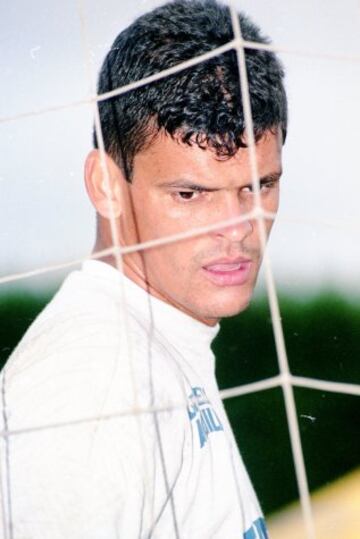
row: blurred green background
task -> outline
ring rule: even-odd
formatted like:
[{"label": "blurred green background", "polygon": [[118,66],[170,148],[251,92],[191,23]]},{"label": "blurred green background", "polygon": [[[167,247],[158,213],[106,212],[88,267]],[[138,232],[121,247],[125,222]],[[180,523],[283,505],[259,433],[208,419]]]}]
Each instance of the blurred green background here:
[{"label": "blurred green background", "polygon": [[[317,296],[306,294],[300,299],[289,296],[280,296],[280,305],[290,366],[292,374],[329,380],[360,384],[360,308],[356,303],[330,292],[324,292]],[[298,497],[282,393],[281,388],[277,388],[226,400],[225,405],[244,459],[265,513],[270,513]],[[314,489],[331,481],[360,464],[360,408],[359,399],[353,396],[307,389],[295,389],[295,396],[310,489]],[[217,359],[217,375],[220,388],[232,387],[266,378],[278,374],[278,368],[269,310],[266,298],[256,298],[247,311],[236,317],[222,321],[222,329],[213,346]],[[0,295],[0,361],[2,366],[22,335],[35,317],[52,296],[53,289],[43,293],[21,290],[10,287]]]}]

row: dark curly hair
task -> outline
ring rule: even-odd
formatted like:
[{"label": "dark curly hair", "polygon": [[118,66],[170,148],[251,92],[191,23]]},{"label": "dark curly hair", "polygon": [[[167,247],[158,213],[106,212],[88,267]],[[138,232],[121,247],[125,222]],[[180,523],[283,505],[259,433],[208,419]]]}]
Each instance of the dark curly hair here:
[{"label": "dark curly hair", "polygon": [[[173,75],[113,98],[98,102],[105,149],[123,170],[127,180],[131,181],[133,160],[136,153],[151,143],[160,130],[164,130],[173,137],[190,145],[196,143],[202,148],[208,147],[214,150],[220,159],[234,155],[238,148],[245,146],[244,137],[245,127],[236,54],[234,49]],[[225,44],[233,39],[232,23],[228,7],[219,4],[214,0],[174,0],[140,17],[131,25],[118,35],[105,59],[99,76],[98,94],[105,93],[173,66]],[[281,128],[285,140],[287,121],[287,102],[283,82],[284,74],[282,66],[274,53],[264,50],[246,49],[246,62],[253,119],[256,141],[268,129]],[[239,14],[239,20],[244,40],[266,43],[270,41],[261,34],[258,27],[244,14]],[[94,132],[94,145],[99,146]]]}]

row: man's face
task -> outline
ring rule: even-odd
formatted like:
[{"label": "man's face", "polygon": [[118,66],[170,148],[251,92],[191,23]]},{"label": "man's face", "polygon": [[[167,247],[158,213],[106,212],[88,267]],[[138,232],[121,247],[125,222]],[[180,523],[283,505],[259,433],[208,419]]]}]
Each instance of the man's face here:
[{"label": "man's face", "polygon": [[[161,133],[150,146],[135,156],[132,184],[123,183],[125,207],[121,219],[121,233],[124,243],[128,245],[180,233],[244,215],[254,207],[255,197],[252,188],[249,148],[240,148],[234,157],[220,160],[211,149],[203,150],[196,145],[188,146]],[[240,223],[205,233],[199,236],[125,256],[124,262],[125,270],[129,277],[148,289],[150,293],[201,321],[211,325],[223,317],[231,316],[245,309],[251,298],[261,260],[261,251],[258,221],[247,219]],[[269,212],[277,212],[279,197],[279,180],[281,172],[281,135],[267,131],[256,145],[257,166],[260,179],[262,208]],[[268,236],[273,221],[267,219],[265,226]]]}]

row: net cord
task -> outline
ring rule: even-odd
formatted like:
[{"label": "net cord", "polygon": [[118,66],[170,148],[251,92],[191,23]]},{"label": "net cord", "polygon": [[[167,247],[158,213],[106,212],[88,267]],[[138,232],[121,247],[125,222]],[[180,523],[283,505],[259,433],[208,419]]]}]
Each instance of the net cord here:
[{"label": "net cord", "polygon": [[[75,259],[62,263],[43,266],[25,272],[11,273],[0,277],[0,285],[3,284],[25,279],[52,272],[77,266],[86,260],[91,259],[96,259],[113,254],[118,250],[121,255],[144,250],[191,238],[196,236],[240,223],[246,220],[258,217],[261,213],[265,219],[274,219],[276,215],[255,208],[250,212],[238,217],[220,221],[206,227],[198,227],[182,233],[166,236],[145,242],[118,248],[113,247],[99,251],[94,252],[90,255]],[[330,228],[347,230],[353,232],[356,225],[356,220],[352,218],[349,222],[308,219],[303,219],[299,217],[289,218],[282,218],[283,223],[315,225],[319,225]],[[358,225],[360,226],[360,220]]]},{"label": "net cord", "polygon": [[[106,153],[100,117],[99,104],[98,96],[94,103],[94,109],[95,129],[100,155],[102,170],[104,177],[110,213],[110,221],[113,256],[115,257],[116,267],[122,276],[124,274],[123,255],[120,249],[121,243],[118,226],[116,221],[113,202],[110,197],[111,189],[110,176],[106,159]],[[125,353],[129,360],[135,408],[140,408],[137,391],[133,349],[131,338],[129,319],[126,303],[124,281],[122,278],[121,283],[121,301],[123,317],[125,325]],[[157,413],[153,411],[152,415],[160,457],[166,492],[171,505],[175,536],[175,539],[179,539],[178,527],[175,508],[167,471]],[[142,416],[137,413],[136,418],[138,434],[142,450],[143,459],[142,463],[144,474],[145,489],[148,490],[150,480],[146,457],[144,434],[142,427],[141,420]],[[87,59],[87,70],[90,74],[90,61],[89,54],[90,48],[88,44],[86,24],[82,0],[78,0],[79,12],[81,21],[83,49]],[[148,366],[150,373],[150,385],[151,398],[152,404],[154,399],[154,389],[151,376],[151,357],[149,354],[148,359]],[[154,513],[152,513],[151,520],[154,524]]]},{"label": "net cord", "polygon": [[[301,442],[293,389],[289,377],[289,368],[276,289],[269,257],[266,251],[266,235],[264,219],[260,216],[257,220],[262,251],[264,255],[263,263],[265,270],[265,276],[276,348],[280,372],[283,377],[282,386],[291,444],[300,499],[305,526],[307,539],[315,539],[315,530],[307,478]],[[229,3],[234,35],[237,45],[236,49],[237,53],[242,101],[250,159],[253,188],[255,196],[255,203],[257,207],[261,207],[260,187],[255,145],[255,139],[246,66],[245,49],[242,40],[240,21],[233,2]]]},{"label": "net cord", "polygon": [[[76,418],[69,421],[49,424],[37,425],[21,429],[9,429],[0,431],[0,438],[16,436],[38,431],[61,428],[92,422],[100,421],[111,421],[129,415],[140,415],[150,413],[156,413],[169,412],[170,410],[183,408],[187,407],[183,400],[181,402],[175,403],[170,406],[157,406],[142,408],[133,408],[99,416]],[[344,394],[355,396],[360,396],[360,385],[335,382],[289,375],[292,386]],[[270,389],[281,387],[284,382],[283,375],[276,375],[276,376],[268,378],[255,382],[221,390],[220,395],[223,400],[245,395]]]},{"label": "net cord", "polygon": [[[185,233],[124,248],[120,246],[113,213],[111,218],[112,248],[98,253],[94,253],[91,258],[99,258],[105,254],[114,254],[118,270],[122,270],[122,258],[124,254],[200,235],[214,229],[221,228],[252,218],[258,221],[261,242],[264,255],[265,274],[279,365],[280,374],[271,378],[221,391],[221,397],[225,399],[281,386],[283,391],[298,485],[306,529],[307,539],[315,539],[315,532],[309,492],[296,412],[293,389],[294,386],[360,396],[360,385],[335,382],[297,376],[293,376],[290,372],[288,364],[276,290],[269,258],[265,249],[266,240],[265,235],[264,219],[274,219],[273,215],[266,214],[261,207],[250,101],[247,86],[247,78],[245,60],[245,48],[268,50],[305,56],[333,60],[356,62],[360,61],[360,55],[337,55],[314,51],[298,50],[278,45],[265,45],[242,40],[241,30],[234,6],[230,4],[235,39],[230,42],[205,54],[141,80],[117,89],[107,94],[93,95],[86,99],[0,118],[0,124],[88,104],[94,105],[95,125],[102,159],[105,182],[110,183],[104,156],[104,148],[97,102],[122,94],[188,68],[230,50],[237,51],[245,119],[251,162],[252,176],[256,205],[254,210],[251,214]],[[20,430],[8,430],[5,417],[4,430],[0,435],[8,442],[10,437],[41,429],[56,428],[79,424],[81,422],[115,419],[127,413],[139,415],[146,413],[161,412],[166,408],[155,407],[144,409],[136,406],[130,410],[108,415],[102,414],[92,418],[84,418],[59,424],[36,426]],[[0,284],[23,279],[51,271],[67,268],[82,262],[90,257],[84,257],[79,260],[49,266],[0,278]],[[11,522],[8,537],[13,539]],[[184,407],[183,401],[177,406]],[[86,44],[87,54],[89,49]]]},{"label": "net cord", "polygon": [[[229,50],[235,49],[239,45],[235,39],[230,42],[192,59],[178,64],[170,69],[163,70],[156,74],[119,88],[108,94],[94,94],[86,98],[66,103],[37,109],[7,116],[0,116],[0,124],[14,121],[31,117],[91,104],[95,102],[119,95],[127,92],[181,71],[221,54]],[[331,54],[326,52],[301,49],[296,49],[278,44],[264,44],[244,40],[240,43],[244,48],[251,49],[266,50],[274,52],[333,61],[356,63],[360,62],[360,55]]]}]

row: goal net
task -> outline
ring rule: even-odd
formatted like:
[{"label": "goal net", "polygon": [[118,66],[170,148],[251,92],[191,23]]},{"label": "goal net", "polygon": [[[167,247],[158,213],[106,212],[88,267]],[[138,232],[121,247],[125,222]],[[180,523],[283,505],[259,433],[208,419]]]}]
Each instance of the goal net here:
[{"label": "goal net", "polygon": [[[107,252],[116,258],[117,267],[121,272],[123,254],[157,248],[251,219],[257,220],[263,254],[263,273],[270,310],[278,364],[278,374],[269,378],[221,390],[221,396],[224,400],[274,388],[282,390],[299,496],[307,539],[314,539],[316,535],[299,427],[298,414],[294,397],[294,387],[359,396],[360,385],[294,375],[289,365],[271,254],[265,247],[266,241],[265,222],[275,216],[264,211],[261,202],[253,123],[245,61],[246,50],[267,49],[280,54],[293,77],[291,58],[300,59],[304,66],[325,62],[331,63],[332,74],[345,69],[356,73],[359,90],[360,49],[354,44],[354,53],[314,44],[313,50],[303,38],[299,44],[275,41],[270,45],[244,41],[236,10],[243,9],[251,11],[251,2],[233,1],[230,5],[234,37],[229,43],[174,67],[101,95],[95,93],[95,78],[99,60],[112,43],[107,34],[109,27],[113,38],[119,31],[119,16],[124,27],[136,16],[164,2],[141,1],[125,10],[121,4],[110,1],[99,3],[80,0],[67,3],[61,8],[66,13],[60,14],[58,8],[45,7],[52,12],[48,18],[42,11],[44,7],[40,1],[30,5],[38,14],[40,24],[49,25],[47,31],[37,38],[35,17],[30,17],[31,25],[25,38],[26,47],[17,44],[10,57],[16,66],[22,54],[23,73],[16,73],[16,91],[13,80],[8,92],[19,92],[17,101],[7,95],[8,107],[1,106],[0,130],[14,167],[16,178],[13,185],[8,185],[6,165],[0,183],[2,204],[10,232],[3,231],[3,246],[9,248],[13,258],[18,250],[18,262],[7,260],[6,269],[0,277],[0,287],[32,281],[38,283],[59,271],[68,271],[87,259],[86,249],[78,246],[88,242],[90,209],[87,202],[81,201],[79,174],[79,151],[73,146],[80,123],[90,132],[93,118],[100,151],[105,153],[98,107],[99,102],[110,99],[177,73],[231,50],[236,51],[249,149],[255,204],[250,214],[204,227],[126,247],[121,247],[113,216],[111,228],[113,248]],[[294,199],[295,216],[287,205],[291,199],[291,191],[288,195],[280,228],[302,222],[311,228],[318,225],[328,227],[336,234],[341,226],[345,230],[349,244],[335,246],[349,265],[354,260],[346,258],[349,252],[358,260],[358,256],[348,245],[354,245],[354,226],[359,226],[351,194],[345,187],[339,196],[350,210],[326,217],[320,207],[317,222],[303,216],[300,204]],[[3,430],[0,434],[6,446],[1,465],[2,487],[4,501],[3,513],[8,516],[4,537],[16,539],[11,522],[11,476],[8,472],[8,464],[11,457],[11,437],[19,434],[8,429],[6,409],[3,405]],[[303,19],[295,21],[285,1],[269,8],[267,1],[261,4],[266,33],[272,34],[270,22],[273,16],[301,29],[301,36],[307,36],[308,2],[303,5]],[[22,242],[22,236],[28,238],[27,231],[22,231],[25,215],[34,235],[46,236],[37,221],[39,212],[44,214],[43,222],[48,221],[48,239],[38,246]],[[54,66],[56,40],[51,41],[51,34],[60,16],[70,25],[63,29],[62,45],[67,54]],[[71,70],[71,80],[81,79],[68,88],[57,79],[56,88],[47,79],[45,68],[52,73],[55,68],[65,77],[66,70]],[[34,133],[50,137],[46,144],[53,147],[50,156],[42,154],[43,143],[33,145]],[[35,96],[28,96],[26,82],[37,76],[42,84]],[[48,242],[60,245],[61,255],[43,255]],[[9,6],[8,20],[14,29],[18,11]],[[296,103],[296,90],[291,86],[290,99],[290,119]],[[68,212],[76,213],[80,229],[76,232],[76,223],[61,207],[66,200]],[[340,143],[345,146],[354,133],[337,133]],[[54,170],[57,186],[48,176],[50,166],[59,167],[62,177]],[[321,130],[334,129],[330,119],[339,114],[334,110]],[[66,227],[68,238],[62,241],[63,231],[58,222],[71,221]],[[35,170],[24,170],[19,155],[25,156],[25,163],[31,163]],[[9,43],[22,42],[15,29],[10,36]],[[297,166],[302,167],[304,149],[299,146]],[[54,136],[50,126],[60,122],[63,128]],[[321,192],[322,200],[315,201],[314,209],[326,201],[326,193]],[[35,251],[36,268],[29,262],[31,251]],[[56,196],[66,189],[69,193],[57,203]],[[27,201],[16,208],[15,201],[20,196]],[[71,47],[77,46],[74,58],[68,44],[71,35]],[[80,153],[85,154],[87,143],[82,140]],[[302,188],[298,181],[294,193],[295,198]],[[310,116],[306,121],[311,132],[313,120]],[[99,258],[105,253],[97,252],[92,258]],[[18,106],[22,99],[27,103],[26,107]],[[311,176],[312,171],[304,170],[303,175]],[[359,109],[353,113],[360,120]],[[101,31],[94,32],[97,22]],[[323,2],[322,8],[325,12],[328,5]],[[13,239],[13,231],[17,231],[17,239]],[[101,421],[101,414],[92,420]],[[345,106],[339,102],[333,108]],[[78,232],[80,241],[74,241]],[[273,23],[276,34],[276,19]],[[131,334],[128,342],[131,349]]]}]

